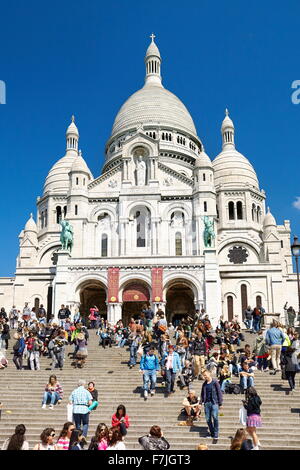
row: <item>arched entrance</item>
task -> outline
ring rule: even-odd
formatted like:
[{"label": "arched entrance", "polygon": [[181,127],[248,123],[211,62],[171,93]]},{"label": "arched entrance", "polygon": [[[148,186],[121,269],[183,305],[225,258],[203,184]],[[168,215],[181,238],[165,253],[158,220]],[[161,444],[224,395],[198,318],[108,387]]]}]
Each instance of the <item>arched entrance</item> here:
[{"label": "arched entrance", "polygon": [[89,309],[95,305],[99,308],[100,315],[106,319],[107,317],[106,292],[106,288],[100,281],[96,280],[89,280],[80,286],[80,312],[87,317],[89,314]]},{"label": "arched entrance", "polygon": [[176,280],[168,286],[166,294],[166,314],[168,322],[172,322],[174,325],[178,324],[180,320],[184,317],[190,316],[194,316],[195,313],[194,294],[193,290],[187,281],[183,280]]},{"label": "arched entrance", "polygon": [[122,298],[123,303],[122,308],[122,320],[124,325],[128,325],[131,317],[137,318],[140,314],[145,303],[150,301],[150,295],[148,286],[142,281],[138,280],[129,282],[125,287],[123,291]]}]

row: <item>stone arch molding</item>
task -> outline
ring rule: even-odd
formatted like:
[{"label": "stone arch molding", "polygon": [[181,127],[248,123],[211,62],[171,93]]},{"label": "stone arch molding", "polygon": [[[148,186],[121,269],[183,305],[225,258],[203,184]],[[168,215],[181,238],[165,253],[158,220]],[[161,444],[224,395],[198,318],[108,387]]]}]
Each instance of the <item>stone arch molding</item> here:
[{"label": "stone arch molding", "polygon": [[45,254],[49,251],[54,248],[61,248],[61,244],[59,240],[55,241],[54,241],[48,244],[39,252],[38,257],[38,265],[41,264],[43,258]]},{"label": "stone arch molding", "polygon": [[129,158],[133,158],[133,154],[135,149],[139,147],[145,147],[148,153],[148,158],[156,154],[156,145],[151,143],[147,139],[142,136],[138,136],[137,138],[130,142],[126,145],[126,142],[123,146],[123,153],[124,157]]},{"label": "stone arch molding", "polygon": [[240,244],[253,249],[254,250],[257,257],[259,257],[260,248],[257,243],[256,243],[248,238],[239,237],[238,239],[233,237],[230,239],[226,238],[223,242],[219,243],[218,255],[220,255],[223,250],[230,247],[232,245],[238,245]]},{"label": "stone arch molding", "polygon": [[165,300],[166,298],[167,290],[168,290],[171,284],[175,281],[187,281],[187,284],[191,289],[194,295],[194,301],[202,300],[203,296],[203,287],[201,283],[191,275],[187,273],[173,273],[168,275],[164,276],[164,284],[163,291],[164,295],[163,296]]},{"label": "stone arch molding", "polygon": [[124,290],[129,283],[133,282],[137,282],[137,284],[140,280],[141,282],[146,284],[148,289],[149,289],[150,299],[151,299],[152,292],[151,281],[151,277],[148,275],[142,273],[132,274],[134,273],[130,274],[126,274],[120,277],[119,292],[120,297],[118,298],[122,299],[123,294]]},{"label": "stone arch molding", "polygon": [[107,279],[104,275],[98,274],[88,274],[82,276],[73,282],[71,289],[72,289],[75,294],[79,294],[82,286],[85,282],[92,281],[97,281],[102,283],[107,292]]},{"label": "stone arch molding", "polygon": [[140,207],[146,207],[149,209],[151,217],[154,217],[155,209],[155,208],[152,204],[147,201],[134,201],[130,203],[129,203],[126,209],[127,213],[127,214],[130,218],[133,214],[134,209]]},{"label": "stone arch molding", "polygon": [[93,209],[90,214],[90,220],[93,222],[97,223],[97,217],[102,213],[107,212],[111,219],[112,224],[113,223],[116,221],[117,217],[116,211],[114,207],[112,205],[108,204],[109,205],[98,205],[94,208]]},{"label": "stone arch molding", "polygon": [[184,201],[180,202],[176,201],[176,202],[171,203],[165,210],[163,214],[163,219],[169,221],[171,217],[172,212],[179,211],[183,212],[187,219],[192,219],[192,206],[186,203],[185,205]]}]

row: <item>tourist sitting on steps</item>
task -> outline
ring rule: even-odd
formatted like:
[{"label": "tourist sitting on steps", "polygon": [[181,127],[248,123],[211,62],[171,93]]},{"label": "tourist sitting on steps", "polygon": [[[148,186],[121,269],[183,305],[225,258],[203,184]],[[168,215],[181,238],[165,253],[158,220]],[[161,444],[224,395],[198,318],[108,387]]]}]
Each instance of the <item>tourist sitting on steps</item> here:
[{"label": "tourist sitting on steps", "polygon": [[74,424],[71,422],[68,422],[64,423],[63,428],[58,438],[57,445],[58,450],[69,450],[70,439],[72,434],[72,431],[76,429],[75,428]]},{"label": "tourist sitting on steps", "polygon": [[123,437],[118,427],[114,427],[109,430],[109,444],[106,450],[114,450],[112,451],[126,450],[126,447],[123,441]]},{"label": "tourist sitting on steps", "polygon": [[55,430],[52,428],[48,428],[44,429],[40,436],[40,443],[36,444],[33,450],[58,450],[57,446],[54,442],[55,434]]},{"label": "tourist sitting on steps", "polygon": [[90,445],[88,449],[89,450],[106,450],[108,446],[109,438],[109,432],[107,427],[104,423],[100,423],[97,427],[95,434],[96,435],[92,437]]},{"label": "tourist sitting on steps", "polygon": [[95,383],[91,381],[91,382],[88,383],[88,387],[87,389],[90,393],[92,395],[92,399],[93,399],[92,403],[89,407],[89,411],[95,410],[98,406],[98,390],[95,389]]},{"label": "tourist sitting on steps", "polygon": [[126,413],[126,409],[124,405],[120,404],[118,407],[115,414],[112,417],[112,428],[117,427],[119,427],[122,436],[125,436],[127,433],[127,428],[128,430],[130,424],[129,417]]},{"label": "tourist sitting on steps", "polygon": [[13,451],[24,450],[29,450],[29,443],[25,440],[26,427],[22,424],[19,425],[17,425],[15,429],[15,433],[9,438],[5,440],[2,446],[2,450],[9,450]]},{"label": "tourist sitting on steps", "polygon": [[201,412],[200,397],[195,394],[197,393],[193,390],[189,390],[187,397],[185,398],[184,399],[182,403],[183,405],[188,418],[188,420],[187,418],[188,424],[192,424],[193,420],[197,421],[199,417]]},{"label": "tourist sitting on steps", "polygon": [[250,387],[254,387],[254,375],[253,371],[249,366],[248,362],[243,362],[242,369],[240,373],[240,381],[241,393],[245,393],[248,388]]},{"label": "tourist sitting on steps", "polygon": [[51,375],[49,378],[49,381],[45,388],[44,394],[42,402],[42,408],[45,409],[48,402],[49,404],[50,401],[49,409],[53,409],[55,404],[60,404],[63,398],[63,390],[55,375]]},{"label": "tourist sitting on steps", "polygon": [[138,439],[139,444],[142,446],[143,450],[152,450],[150,451],[159,450],[167,450],[170,448],[170,444],[168,442],[164,437],[160,427],[158,426],[152,426],[148,435],[146,435]]}]

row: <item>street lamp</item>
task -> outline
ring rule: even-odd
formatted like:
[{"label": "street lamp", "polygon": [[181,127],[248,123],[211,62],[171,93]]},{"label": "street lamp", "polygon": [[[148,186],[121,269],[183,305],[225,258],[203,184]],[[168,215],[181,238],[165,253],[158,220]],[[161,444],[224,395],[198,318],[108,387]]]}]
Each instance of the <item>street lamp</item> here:
[{"label": "street lamp", "polygon": [[296,267],[297,276],[298,294],[298,315],[300,315],[300,287],[299,268],[299,264],[298,260],[300,255],[300,244],[296,235],[294,238],[294,242],[291,246],[291,250],[294,257],[295,257]]}]

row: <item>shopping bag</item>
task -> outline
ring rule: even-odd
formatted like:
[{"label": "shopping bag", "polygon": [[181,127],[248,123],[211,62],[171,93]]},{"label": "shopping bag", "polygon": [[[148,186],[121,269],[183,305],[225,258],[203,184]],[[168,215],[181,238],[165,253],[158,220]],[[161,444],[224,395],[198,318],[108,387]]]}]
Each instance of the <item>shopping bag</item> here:
[{"label": "shopping bag", "polygon": [[246,426],[247,420],[247,412],[245,408],[243,407],[241,407],[239,411],[239,421],[241,425]]},{"label": "shopping bag", "polygon": [[68,403],[67,408],[67,421],[72,422],[73,420],[73,404]]},{"label": "shopping bag", "polygon": [[144,351],[143,352],[143,347],[141,346],[140,345],[137,351],[137,354],[141,356],[143,355]]}]

